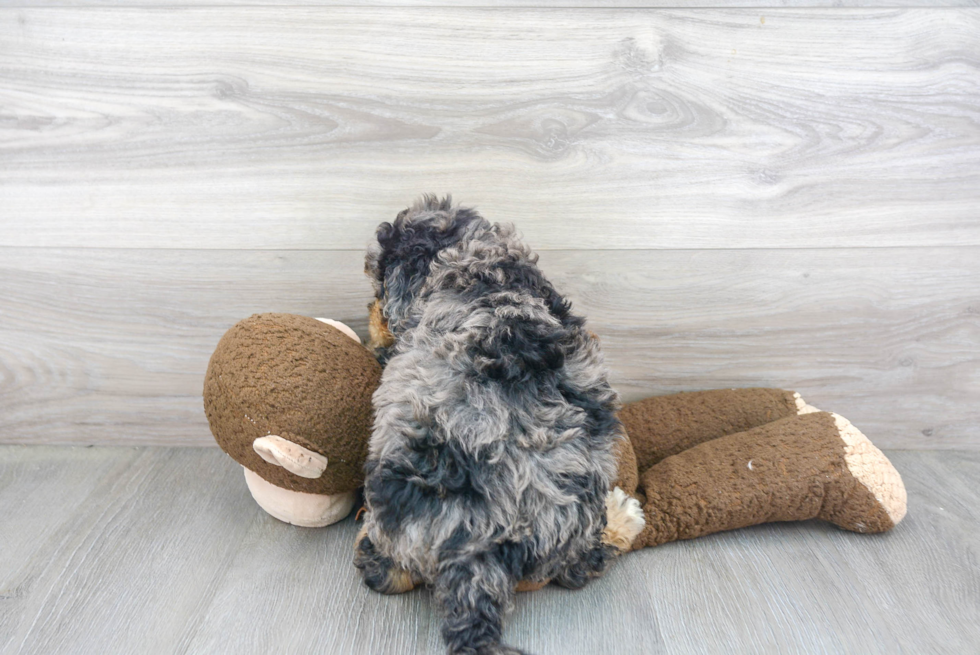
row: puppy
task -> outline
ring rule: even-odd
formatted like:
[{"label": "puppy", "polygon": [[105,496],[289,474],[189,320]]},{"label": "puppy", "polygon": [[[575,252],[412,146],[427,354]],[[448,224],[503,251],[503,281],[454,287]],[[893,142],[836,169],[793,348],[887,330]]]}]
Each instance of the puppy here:
[{"label": "puppy", "polygon": [[355,561],[368,587],[383,593],[401,593],[420,583],[431,585],[444,617],[442,633],[451,654],[521,653],[500,643],[503,615],[510,609],[517,585],[536,587],[550,580],[575,589],[603,572],[611,558],[626,549],[644,525],[638,503],[610,486],[617,470],[612,446],[623,435],[616,414],[619,399],[609,385],[598,343],[536,266],[537,258],[507,225],[491,224],[474,211],[428,195],[379,229],[365,261],[375,292],[370,324],[372,344],[385,369],[374,398],[375,416],[366,469],[365,496],[367,515],[355,549]]}]

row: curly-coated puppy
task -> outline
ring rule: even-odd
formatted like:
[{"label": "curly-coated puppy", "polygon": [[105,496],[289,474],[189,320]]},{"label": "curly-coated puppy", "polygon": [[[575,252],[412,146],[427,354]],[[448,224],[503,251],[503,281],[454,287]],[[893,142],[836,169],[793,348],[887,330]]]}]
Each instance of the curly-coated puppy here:
[{"label": "curly-coated puppy", "polygon": [[454,207],[449,198],[426,197],[379,228],[365,265],[377,293],[370,324],[373,344],[386,369],[374,398],[375,416],[366,469],[365,500],[368,512],[354,555],[368,587],[383,593],[404,592],[421,582],[432,585],[445,617],[442,632],[450,653],[520,653],[500,644],[503,614],[509,609],[519,580],[531,585],[551,580],[576,589],[603,571],[610,557],[625,549],[644,525],[638,504],[610,486],[616,471],[613,443],[621,436],[617,394],[610,388],[598,343],[536,266],[537,256],[521,243],[511,226],[491,224],[472,209]]}]

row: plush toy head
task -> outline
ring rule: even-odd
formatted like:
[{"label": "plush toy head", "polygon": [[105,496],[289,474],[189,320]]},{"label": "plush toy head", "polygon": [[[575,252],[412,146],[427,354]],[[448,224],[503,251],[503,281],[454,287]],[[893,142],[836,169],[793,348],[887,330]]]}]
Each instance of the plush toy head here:
[{"label": "plush toy head", "polygon": [[380,382],[381,367],[345,324],[286,314],[257,314],[236,324],[221,339],[209,363],[204,385],[204,403],[211,430],[220,447],[245,468],[246,479],[256,501],[273,516],[297,525],[320,526],[338,521],[350,512],[357,488],[361,486],[371,423],[371,397]]}]

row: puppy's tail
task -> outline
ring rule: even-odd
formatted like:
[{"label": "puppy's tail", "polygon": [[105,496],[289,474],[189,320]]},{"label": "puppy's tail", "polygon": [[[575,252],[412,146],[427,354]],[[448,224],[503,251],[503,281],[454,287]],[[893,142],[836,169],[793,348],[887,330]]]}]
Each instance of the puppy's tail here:
[{"label": "puppy's tail", "polygon": [[442,635],[447,645],[449,655],[526,655],[520,650],[500,644],[504,614],[511,609],[516,579],[501,560],[490,553],[453,560],[442,564],[434,586],[435,593],[444,613]]}]

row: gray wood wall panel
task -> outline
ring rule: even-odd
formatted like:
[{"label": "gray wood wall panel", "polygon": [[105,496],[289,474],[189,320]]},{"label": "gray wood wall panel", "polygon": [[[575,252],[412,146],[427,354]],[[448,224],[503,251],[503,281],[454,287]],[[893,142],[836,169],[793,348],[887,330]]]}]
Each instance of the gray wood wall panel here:
[{"label": "gray wood wall panel", "polygon": [[[23,448],[0,446],[0,506],[11,509],[0,513],[0,654],[206,653],[243,655],[312,652],[370,655],[441,653],[437,612],[426,589],[390,598],[366,590],[350,561],[357,525],[352,518],[320,530],[285,525],[263,513],[249,496],[239,466],[217,449]],[[539,655],[720,653],[724,652],[969,653],[980,643],[980,570],[977,566],[980,452],[889,452],[909,491],[909,514],[892,533],[860,536],[817,522],[770,524],[647,549],[619,559],[605,576],[577,593],[554,587],[519,596],[505,627],[505,640]]]},{"label": "gray wood wall panel", "polygon": [[[515,7],[538,8],[793,8],[856,8],[879,7],[885,8],[906,7],[971,7],[980,6],[980,0],[683,0],[578,0],[359,0],[356,4],[350,0],[305,0],[299,4],[294,0],[208,0],[207,5],[212,6],[319,6],[352,6],[411,7],[482,7],[505,8]],[[156,7],[161,6],[161,0],[40,0],[34,3],[23,0],[0,0],[0,7]],[[203,4],[194,0],[166,0],[166,6],[196,6]]]},{"label": "gray wood wall panel", "polygon": [[[813,404],[846,415],[883,448],[974,448],[980,441],[980,281],[980,247],[959,248],[879,248],[834,250],[552,251],[541,254],[541,267],[601,337],[614,384],[626,400],[685,390],[751,386],[775,386],[799,390]],[[360,252],[0,248],[0,408],[5,424],[0,443],[211,444],[199,396],[208,359],[222,333],[236,321],[262,310],[339,318],[366,334],[366,303],[371,294]]]},{"label": "gray wood wall panel", "polygon": [[921,246],[980,245],[980,9],[731,10],[533,9],[395,9],[335,7],[166,8],[0,10],[0,245],[39,246],[319,249],[362,248],[364,233],[422,191],[452,192],[496,220],[515,220],[538,249]]},{"label": "gray wood wall panel", "polygon": [[6,443],[210,444],[199,397],[206,360],[226,327],[257,310],[339,317],[363,333],[367,285],[361,274],[361,253],[374,228],[423,191],[450,191],[494,220],[516,221],[550,274],[603,336],[615,384],[626,399],[699,388],[760,385],[798,388],[815,404],[844,413],[884,446],[926,448],[980,447],[977,289],[980,236],[980,9],[716,10],[630,9],[111,6],[95,8],[0,8],[0,403]]}]

